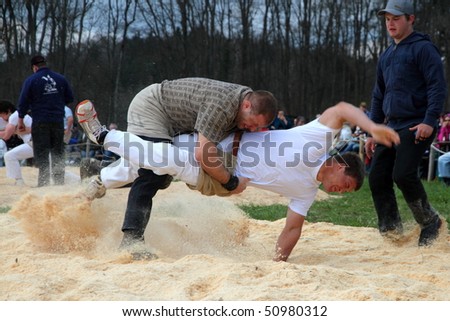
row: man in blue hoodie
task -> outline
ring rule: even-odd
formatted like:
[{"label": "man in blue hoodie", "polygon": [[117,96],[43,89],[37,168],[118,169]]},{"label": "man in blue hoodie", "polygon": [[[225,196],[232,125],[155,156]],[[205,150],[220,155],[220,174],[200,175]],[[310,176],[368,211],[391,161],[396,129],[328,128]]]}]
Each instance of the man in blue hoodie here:
[{"label": "man in blue hoodie", "polygon": [[402,233],[402,224],[393,187],[395,183],[401,191],[415,219],[421,228],[418,246],[431,245],[438,235],[442,222],[438,214],[430,204],[425,190],[418,175],[418,168],[424,152],[429,148],[436,134],[439,116],[443,108],[447,93],[447,89],[442,62],[439,51],[431,41],[429,36],[414,31],[413,27],[415,20],[412,1],[402,0],[389,0],[385,9],[379,11],[378,15],[384,17],[387,30],[393,41],[380,57],[377,68],[377,78],[373,92],[370,118],[376,123],[385,123],[399,133],[401,142],[398,146],[390,147],[376,145],[370,137],[366,143],[366,151],[369,157],[373,156],[369,182],[375,207],[378,217],[379,232],[385,236],[394,236]]},{"label": "man in blue hoodie", "polygon": [[65,106],[73,101],[73,94],[71,88],[64,76],[53,71],[47,67],[46,59],[42,56],[38,55],[31,58],[31,67],[34,74],[27,78],[23,84],[19,99],[18,108],[19,116],[18,127],[19,131],[25,129],[23,122],[25,115],[30,111],[33,119],[32,132],[33,151],[36,164],[39,170],[38,179],[38,187],[49,185],[51,176],[55,185],[64,185],[64,179],[65,164],[64,155],[64,128]]}]

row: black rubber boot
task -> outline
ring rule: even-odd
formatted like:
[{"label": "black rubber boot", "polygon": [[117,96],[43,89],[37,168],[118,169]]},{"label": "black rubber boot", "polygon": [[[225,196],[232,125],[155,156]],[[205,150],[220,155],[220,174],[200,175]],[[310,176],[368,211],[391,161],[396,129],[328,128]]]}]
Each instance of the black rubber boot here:
[{"label": "black rubber boot", "polygon": [[381,234],[384,235],[387,233],[402,234],[403,232],[403,227],[400,215],[398,209],[397,204],[395,199],[391,199],[393,200],[382,202],[375,202],[375,208],[377,213],[378,219],[378,227]]},{"label": "black rubber boot", "polygon": [[166,177],[160,188],[161,190],[166,189],[168,188],[173,180],[173,176],[167,175],[166,176]]},{"label": "black rubber boot", "polygon": [[432,244],[439,234],[439,229],[442,224],[442,222],[437,212],[429,203],[427,199],[420,199],[415,201],[407,203],[412,212],[414,217],[416,221],[421,227],[421,231],[418,243],[419,246],[428,246]]},{"label": "black rubber boot", "polygon": [[442,224],[442,220],[437,215],[434,220],[429,224],[425,226],[421,229],[421,231],[418,244],[420,246],[430,246],[437,238],[439,234],[439,230]]},{"label": "black rubber boot", "polygon": [[119,247],[121,249],[125,249],[135,245],[136,244],[143,244],[145,243],[144,236],[140,233],[138,234],[133,231],[130,231],[126,230],[122,232],[124,233],[122,241]]},{"label": "black rubber boot", "polygon": [[123,238],[121,243],[119,249],[122,250],[128,251],[131,256],[133,260],[151,260],[159,258],[158,256],[150,251],[145,247],[145,242],[144,238],[141,233],[137,234],[132,231],[126,231],[125,229]]}]

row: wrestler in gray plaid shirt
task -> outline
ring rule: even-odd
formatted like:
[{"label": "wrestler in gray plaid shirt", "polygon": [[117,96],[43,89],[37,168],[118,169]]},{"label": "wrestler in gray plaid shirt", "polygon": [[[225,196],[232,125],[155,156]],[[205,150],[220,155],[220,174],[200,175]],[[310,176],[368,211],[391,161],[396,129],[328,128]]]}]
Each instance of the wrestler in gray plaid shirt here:
[{"label": "wrestler in gray plaid shirt", "polygon": [[[129,106],[128,117],[128,131],[150,141],[166,141],[170,143],[175,134],[195,131],[199,133],[198,147],[195,152],[195,156],[207,174],[214,178],[234,193],[240,193],[245,189],[247,181],[242,178],[231,176],[224,166],[217,166],[217,150],[215,144],[231,132],[239,130],[256,131],[269,125],[276,116],[277,102],[273,95],[266,91],[253,91],[250,87],[203,78],[184,78],[151,85],[138,93]],[[127,207],[122,228],[124,235],[121,246],[126,248],[132,245],[144,242],[144,232],[150,218],[153,197],[159,189],[169,187],[172,176],[159,176],[148,170],[140,169],[138,178],[134,181],[129,194]],[[215,161],[216,166],[211,166]]]}]

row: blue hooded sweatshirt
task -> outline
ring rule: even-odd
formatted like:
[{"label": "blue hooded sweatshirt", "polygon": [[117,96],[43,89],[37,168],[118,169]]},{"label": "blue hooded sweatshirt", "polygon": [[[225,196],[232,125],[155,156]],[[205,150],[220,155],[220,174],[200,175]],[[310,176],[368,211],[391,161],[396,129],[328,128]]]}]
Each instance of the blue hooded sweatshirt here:
[{"label": "blue hooded sweatshirt", "polygon": [[377,68],[377,79],[373,92],[370,118],[377,123],[383,123],[387,120],[387,125],[396,130],[414,126],[421,123],[436,127],[438,118],[442,112],[447,93],[447,87],[444,74],[444,69],[439,51],[431,41],[429,36],[417,32],[413,33],[396,45],[394,41],[383,53],[380,57]]},{"label": "blue hooded sweatshirt", "polygon": [[63,122],[65,114],[65,106],[73,101],[73,93],[66,79],[61,75],[51,70],[47,67],[41,67],[32,75],[25,80],[19,99],[18,106],[19,117],[23,118],[30,109],[33,120],[33,124],[44,122]]}]

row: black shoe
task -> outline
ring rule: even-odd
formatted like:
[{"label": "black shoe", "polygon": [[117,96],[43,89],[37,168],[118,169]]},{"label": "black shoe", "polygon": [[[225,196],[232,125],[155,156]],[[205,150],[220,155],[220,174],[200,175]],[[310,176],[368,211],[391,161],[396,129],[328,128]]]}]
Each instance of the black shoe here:
[{"label": "black shoe", "polygon": [[397,208],[396,204],[393,205],[389,203],[391,202],[387,202],[377,206],[378,228],[381,235],[385,237],[385,234],[394,234],[401,235],[403,232],[403,227],[401,218]]},{"label": "black shoe", "polygon": [[157,255],[149,251],[145,246],[145,241],[143,236],[138,236],[132,233],[125,231],[122,241],[118,249],[128,252],[131,256],[133,260],[151,260],[159,258]]},{"label": "black shoe", "polygon": [[131,247],[144,245],[145,243],[144,237],[140,235],[136,235],[135,233],[127,231],[124,231],[124,233],[122,241],[119,247],[121,249],[127,249]]},{"label": "black shoe", "polygon": [[402,234],[403,232],[403,226],[401,221],[398,221],[394,223],[383,223],[379,225],[379,230],[382,235],[386,234],[387,233]]},{"label": "black shoe", "polygon": [[80,163],[80,176],[81,180],[82,180],[95,176],[99,175],[102,168],[103,168],[101,163],[102,162],[94,158],[88,158],[86,159],[82,159]]},{"label": "black shoe", "polygon": [[418,246],[430,246],[437,238],[439,234],[439,229],[442,225],[442,221],[440,217],[436,215],[436,218],[429,224],[425,226],[421,229],[420,238],[419,236]]},{"label": "black shoe", "polygon": [[400,240],[403,234],[403,227],[401,222],[398,223],[393,225],[385,225],[379,228],[380,234],[386,239],[388,239],[392,241],[396,241]]},{"label": "black shoe", "polygon": [[143,251],[130,252],[131,256],[132,256],[132,260],[137,261],[151,260],[158,259],[158,257],[156,254],[152,253],[147,250],[141,250]]},{"label": "black shoe", "polygon": [[165,181],[163,183],[160,188],[161,190],[166,189],[168,188],[173,180],[173,176],[167,175],[167,177]]}]

